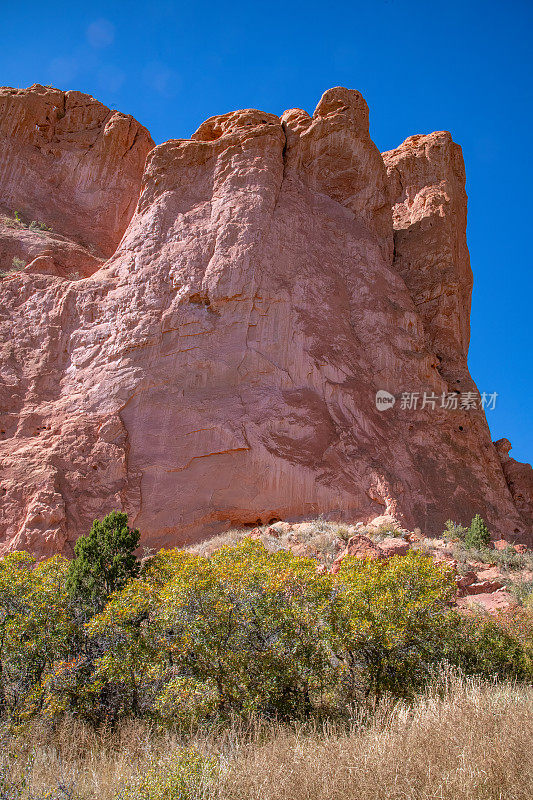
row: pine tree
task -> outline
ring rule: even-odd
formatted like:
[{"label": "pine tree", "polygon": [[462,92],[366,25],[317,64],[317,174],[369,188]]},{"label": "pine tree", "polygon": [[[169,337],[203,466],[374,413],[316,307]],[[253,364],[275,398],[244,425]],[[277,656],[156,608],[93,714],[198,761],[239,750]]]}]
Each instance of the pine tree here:
[{"label": "pine tree", "polygon": [[482,517],[477,513],[472,520],[465,539],[465,547],[470,548],[481,549],[489,546],[491,541],[491,535]]},{"label": "pine tree", "polygon": [[78,603],[80,610],[96,614],[103,608],[111,593],[124,587],[129,579],[138,575],[139,563],[134,553],[139,542],[140,534],[139,530],[129,528],[127,513],[113,511],[102,520],[95,520],[88,535],[79,537],[74,547],[75,557],[70,564],[66,586],[71,598]]}]

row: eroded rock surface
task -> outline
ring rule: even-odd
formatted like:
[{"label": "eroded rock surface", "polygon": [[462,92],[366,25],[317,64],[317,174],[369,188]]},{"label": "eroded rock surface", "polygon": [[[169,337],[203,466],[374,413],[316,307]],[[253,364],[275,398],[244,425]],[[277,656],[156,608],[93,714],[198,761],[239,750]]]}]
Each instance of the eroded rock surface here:
[{"label": "eroded rock surface", "polygon": [[137,202],[146,155],[154,144],[148,132],[132,117],[110,109],[90,96],[76,91],[64,91],[36,85],[28,89],[0,88],[0,206],[19,213],[24,220],[40,222],[88,249],[96,256],[109,257],[115,250],[133,214]]},{"label": "eroded rock surface", "polygon": [[509,451],[511,448],[511,443],[506,439],[500,439],[494,443],[500,460],[505,477],[515,504],[523,519],[529,522],[530,525],[533,529],[533,469],[530,464],[519,462],[509,456]]},{"label": "eroded rock surface", "polygon": [[[461,152],[446,132],[412,138],[382,157],[368,135],[368,107],[359,93],[336,87],[325,93],[312,116],[296,108],[279,117],[254,110],[238,111],[205,121],[191,140],[171,140],[149,151],[137,208],[116,251],[88,277],[71,282],[36,268],[2,280],[0,419],[0,547],[67,552],[94,519],[116,508],[125,509],[149,546],[176,545],[207,537],[231,525],[323,515],[368,520],[387,514],[434,536],[448,517],[465,522],[481,512],[498,537],[527,540],[531,525],[513,496],[481,410],[440,409],[441,394],[476,391],[466,365],[471,276],[466,245],[466,200]],[[89,226],[100,253],[110,256],[132,207],[133,173],[152,145],[147,133],[131,119],[114,116],[90,98],[90,129],[80,137],[96,161],[71,177],[71,187],[52,188],[48,148],[31,166],[40,176],[30,215],[47,222],[38,204],[51,194],[57,209],[78,195],[79,184],[101,175],[85,215],[72,214],[57,231],[86,248]],[[0,204],[13,209],[21,167],[9,165],[29,134],[22,123],[9,127],[10,145],[4,148],[0,168]],[[403,391],[433,394],[440,400],[431,407],[376,409],[375,393],[382,388],[399,397]],[[61,108],[61,97],[37,87],[25,91],[40,107]],[[106,216],[111,201],[105,190],[125,197],[112,222]],[[71,158],[69,137],[64,156],[60,137],[53,159]],[[108,145],[105,132],[118,126],[117,145]],[[111,187],[102,164],[118,172]],[[19,101],[17,90],[7,90],[7,102]]]}]

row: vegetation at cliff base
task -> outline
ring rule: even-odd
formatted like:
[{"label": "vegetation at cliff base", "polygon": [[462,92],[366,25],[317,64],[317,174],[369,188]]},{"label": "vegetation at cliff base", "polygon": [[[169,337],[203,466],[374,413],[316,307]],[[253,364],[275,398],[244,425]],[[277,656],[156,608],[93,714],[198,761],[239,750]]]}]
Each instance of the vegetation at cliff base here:
[{"label": "vegetation at cliff base", "polygon": [[269,553],[261,543],[247,537],[234,546],[224,546],[207,556],[180,550],[161,551],[141,566],[135,555],[140,531],[128,527],[126,514],[113,512],[77,541],[73,561],[57,556],[38,563],[27,553],[11,553],[0,559],[0,714],[15,725],[40,717],[55,722],[69,713],[94,725],[115,723],[122,718],[144,718],[160,725],[187,726],[209,720],[256,714],[292,719],[326,714],[335,718],[348,714],[353,703],[387,693],[407,699],[420,691],[440,664],[454,664],[468,674],[530,680],[532,675],[532,620],[526,608],[501,616],[460,615],[450,606],[455,593],[454,571],[420,552],[410,551],[406,556],[374,561],[347,556],[336,575],[318,570],[316,561],[284,550]]},{"label": "vegetation at cliff base", "polygon": [[280,549],[271,552],[250,536],[206,555],[182,550],[163,550],[141,563],[135,556],[140,531],[129,527],[126,515],[115,511],[93,525],[89,533],[77,541],[73,560],[57,556],[37,563],[27,552],[11,553],[0,559],[0,729],[11,738],[40,726],[55,731],[78,723],[96,732],[117,731],[129,725],[148,725],[156,739],[170,734],[182,738],[167,766],[145,766],[158,774],[157,780],[133,782],[123,797],[164,798],[187,797],[184,775],[201,774],[203,780],[214,780],[221,761],[188,750],[187,739],[205,729],[227,731],[237,724],[298,725],[351,725],[362,709],[384,702],[412,703],[433,685],[436,675],[448,670],[477,679],[532,683],[533,674],[533,615],[527,606],[498,616],[458,612],[453,605],[456,589],[453,568],[413,549],[406,555],[374,560],[345,556],[336,574],[317,568],[317,561]]},{"label": "vegetation at cliff base", "polygon": [[489,547],[491,540],[491,536],[486,524],[480,515],[478,513],[473,519],[465,537],[465,546],[468,548],[478,548]]},{"label": "vegetation at cliff base", "polygon": [[139,543],[140,535],[139,529],[129,529],[127,514],[113,511],[101,521],[95,520],[88,535],[79,537],[74,548],[75,557],[70,564],[67,572],[66,587],[73,604],[80,610],[94,613],[101,610],[112,593],[120,589],[131,579],[137,576],[139,571],[139,564],[135,556],[135,551]]}]

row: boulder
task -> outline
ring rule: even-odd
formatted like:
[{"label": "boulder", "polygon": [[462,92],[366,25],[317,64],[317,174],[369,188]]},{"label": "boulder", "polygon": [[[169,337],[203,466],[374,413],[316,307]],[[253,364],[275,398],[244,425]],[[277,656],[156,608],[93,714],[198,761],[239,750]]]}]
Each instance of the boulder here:
[{"label": "boulder", "polygon": [[478,580],[485,581],[493,581],[500,582],[503,580],[503,576],[499,567],[495,565],[488,565],[477,572]]},{"label": "boulder", "polygon": [[389,526],[394,529],[398,527],[398,522],[392,515],[388,514],[382,514],[372,519],[368,524],[368,526],[374,528],[378,528],[384,526]]},{"label": "boulder", "polygon": [[292,525],[290,523],[282,521],[274,523],[269,527],[269,530],[274,532],[270,535],[281,535],[289,533],[292,529]]},{"label": "boulder", "polygon": [[516,602],[508,592],[503,590],[499,590],[489,593],[480,593],[458,599],[457,604],[460,609],[471,610],[478,608],[489,613],[496,613],[509,610],[517,606]]},{"label": "boulder", "polygon": [[332,569],[333,574],[336,574],[340,568],[340,563],[348,556],[352,556],[359,559],[378,560],[385,557],[383,551],[368,537],[361,534],[357,534],[349,539],[346,547],[336,558],[333,564]]},{"label": "boulder", "polygon": [[512,547],[512,544],[508,541],[504,539],[500,539],[493,542],[493,546],[495,550],[501,551],[506,549]]},{"label": "boulder", "polygon": [[456,585],[458,590],[466,590],[470,586],[474,584],[477,580],[477,575],[474,571],[470,571],[464,574],[456,576]]},{"label": "boulder", "polygon": [[463,591],[465,594],[470,595],[484,594],[491,593],[503,588],[503,583],[499,581],[483,580],[478,580],[467,586]]},{"label": "boulder", "polygon": [[265,535],[270,536],[275,538],[279,538],[281,535],[281,530],[277,527],[273,526],[269,526],[264,531]]},{"label": "boulder", "polygon": [[263,536],[263,532],[262,529],[258,528],[254,528],[247,533],[245,538],[248,538],[254,540],[262,540]]},{"label": "boulder", "polygon": [[383,541],[379,542],[378,547],[385,558],[389,558],[393,556],[405,556],[411,548],[409,542],[397,537],[386,537]]}]

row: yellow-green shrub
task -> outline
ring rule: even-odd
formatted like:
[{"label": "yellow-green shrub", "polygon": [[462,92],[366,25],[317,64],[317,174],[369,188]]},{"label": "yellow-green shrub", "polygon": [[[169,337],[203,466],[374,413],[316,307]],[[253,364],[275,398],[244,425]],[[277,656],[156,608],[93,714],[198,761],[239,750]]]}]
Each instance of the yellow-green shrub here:
[{"label": "yellow-green shrub", "polygon": [[156,760],[143,774],[133,781],[118,794],[117,800],[197,800],[209,786],[213,784],[217,773],[217,763],[215,759],[206,757],[194,750],[185,748],[174,753],[166,760],[162,762]]},{"label": "yellow-green shrub", "polygon": [[218,709],[220,701],[219,693],[213,681],[201,681],[193,677],[177,676],[169,680],[157,697],[154,707],[156,713],[162,722],[182,727],[189,728],[212,715]]},{"label": "yellow-green shrub", "polygon": [[441,626],[444,622],[454,590],[454,576],[449,568],[416,551],[410,551],[406,556],[374,561],[348,557],[343,560],[333,593],[329,623],[328,639],[336,656],[343,666],[346,690],[351,697],[380,693],[386,690],[402,695],[409,695],[425,679]]},{"label": "yellow-green shrub", "polygon": [[386,691],[408,697],[424,684],[436,665],[447,659],[468,673],[532,679],[533,615],[525,609],[512,619],[463,618],[449,610],[455,588],[453,572],[416,551],[380,562],[346,557],[337,576],[318,573],[316,561],[284,551],[270,553],[259,542],[247,539],[233,547],[224,547],[208,557],[181,551],[161,551],[107,599],[101,611],[87,622],[64,586],[70,563],[59,557],[37,564],[28,554],[16,553],[0,559],[0,715],[19,722],[40,714],[54,720],[66,712],[99,725],[128,715],[149,717],[160,723],[187,727],[221,715],[263,713],[294,717],[332,706],[343,711],[354,700]]}]

